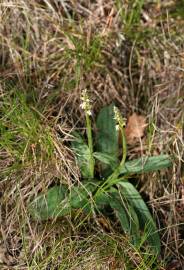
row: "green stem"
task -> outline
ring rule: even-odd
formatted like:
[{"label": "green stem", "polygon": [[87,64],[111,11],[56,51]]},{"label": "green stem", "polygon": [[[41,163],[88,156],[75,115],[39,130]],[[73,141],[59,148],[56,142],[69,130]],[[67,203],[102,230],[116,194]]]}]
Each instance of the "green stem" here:
[{"label": "green stem", "polygon": [[91,121],[87,111],[85,112],[86,118],[86,122],[87,132],[88,144],[90,152],[90,174],[93,179],[94,177],[94,166],[95,164],[93,154],[93,143],[92,136]]},{"label": "green stem", "polygon": [[124,166],[126,160],[127,152],[126,138],[125,135],[124,126],[122,125],[120,125],[120,128],[122,136],[122,149],[123,147],[122,159],[120,163],[113,173],[109,176],[105,182],[101,185],[96,194],[97,196],[102,190],[104,191],[108,189],[111,186],[119,182],[118,179],[118,177],[121,171]]},{"label": "green stem", "polygon": [[120,173],[120,172],[124,166],[126,160],[127,152],[126,138],[125,136],[124,127],[121,127],[122,138],[122,142],[123,152],[122,159],[119,165],[112,174],[108,177],[107,182],[111,182],[111,180],[114,181],[112,180],[117,179]]}]

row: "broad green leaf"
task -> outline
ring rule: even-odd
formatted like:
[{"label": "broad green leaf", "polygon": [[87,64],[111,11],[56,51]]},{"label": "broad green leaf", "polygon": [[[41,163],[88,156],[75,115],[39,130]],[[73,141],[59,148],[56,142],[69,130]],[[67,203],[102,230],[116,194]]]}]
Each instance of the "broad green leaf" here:
[{"label": "broad green leaf", "polygon": [[74,134],[74,141],[72,141],[72,149],[75,153],[78,165],[80,169],[81,173],[84,178],[89,178],[91,177],[90,168],[90,151],[88,146],[84,141],[82,137],[76,132]]},{"label": "broad green leaf", "polygon": [[68,204],[67,199],[68,190],[66,185],[62,185],[60,186],[55,186],[51,188],[49,188],[46,194],[42,194],[40,195],[31,203],[29,208],[32,215],[34,219],[38,219],[45,220],[49,218],[52,218],[66,215],[70,213],[71,209],[70,205]]},{"label": "broad green leaf", "polygon": [[80,186],[73,186],[69,195],[69,200],[72,208],[80,208],[88,212],[92,211],[91,210],[91,203],[93,203],[92,197],[92,193],[97,189],[98,185],[98,183],[90,183],[90,182],[88,183],[80,184]]},{"label": "broad green leaf", "polygon": [[140,226],[143,231],[145,238],[149,245],[154,251],[157,254],[161,253],[160,252],[160,238],[154,221],[147,206],[143,200],[141,196],[134,186],[131,183],[127,182],[120,182],[119,185],[122,196],[128,200],[130,204],[135,210],[137,214],[139,220]]},{"label": "broad green leaf", "polygon": [[[118,164],[118,133],[116,129],[116,121],[114,118],[114,104],[112,104],[103,108],[102,108],[97,118],[96,124],[97,128],[96,145],[97,152],[99,152],[110,155],[113,159],[113,163]],[[102,173],[105,177],[106,176],[112,172],[111,166],[109,164],[105,164],[103,160],[102,167]]]},{"label": "broad green leaf", "polygon": [[[112,187],[107,191],[103,191],[103,190],[97,194],[96,193],[94,197],[92,198],[94,198],[95,208],[97,211],[101,211],[105,209],[107,207],[109,207],[110,203],[111,198],[112,200],[111,193],[117,192],[117,189],[113,187]],[[99,188],[100,184],[100,182],[98,186]]]},{"label": "broad green leaf", "polygon": [[94,192],[97,187],[97,183],[86,183],[79,186],[73,186],[69,192],[69,190],[66,185],[56,186],[49,188],[46,194],[42,194],[37,197],[30,205],[29,209],[33,218],[38,219],[45,220],[51,218],[55,218],[63,216],[70,214],[73,209],[78,209],[80,208],[85,211],[90,212],[91,208],[91,196],[92,192]]},{"label": "broad green leaf", "polygon": [[109,154],[98,152],[94,152],[93,155],[95,158],[105,164],[109,165],[113,171],[116,167],[117,165],[117,163],[114,158],[115,157],[113,157]]},{"label": "broad green leaf", "polygon": [[121,224],[122,228],[126,234],[127,234],[131,237],[130,238],[134,245],[138,245],[140,242],[140,238],[139,223],[137,215],[134,209],[131,205],[127,203],[128,202],[119,196],[121,195],[117,192],[113,192],[114,193],[111,193],[110,199],[109,201],[110,205],[115,212]]},{"label": "broad green leaf", "polygon": [[135,174],[149,172],[158,170],[166,168],[171,166],[172,164],[171,160],[168,155],[161,155],[157,156],[149,157],[144,157],[130,161],[124,163],[126,164],[120,169],[120,173],[123,174]]},{"label": "broad green leaf", "polygon": [[105,207],[109,205],[110,199],[111,198],[109,193],[105,192],[101,192],[98,196],[94,197],[95,204],[95,208],[98,210],[104,209]]}]

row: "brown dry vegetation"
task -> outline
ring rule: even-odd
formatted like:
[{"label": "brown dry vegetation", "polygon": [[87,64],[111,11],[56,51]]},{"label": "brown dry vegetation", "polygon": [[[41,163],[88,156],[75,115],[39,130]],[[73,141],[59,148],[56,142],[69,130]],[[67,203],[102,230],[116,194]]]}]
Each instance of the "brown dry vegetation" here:
[{"label": "brown dry vegetation", "polygon": [[[78,215],[47,222],[34,222],[27,211],[27,204],[39,193],[55,183],[65,182],[70,186],[81,178],[71,149],[69,149],[70,131],[79,128],[84,128],[84,115],[79,106],[81,89],[88,88],[93,104],[93,119],[100,108],[114,101],[126,118],[134,112],[145,116],[149,124],[142,142],[128,148],[128,159],[145,154],[169,153],[174,161],[173,168],[162,172],[143,175],[137,179],[140,191],[147,201],[157,222],[162,242],[162,253],[157,266],[154,269],[181,269],[184,258],[183,234],[184,212],[184,178],[182,165],[184,156],[183,124],[184,84],[184,45],[183,18],[179,12],[181,1],[146,1],[137,16],[135,0],[133,8],[130,1],[99,1],[14,0],[1,0],[0,5],[0,103],[1,131],[4,135],[0,139],[0,200],[1,204],[0,219],[0,269],[152,269],[149,265],[151,259],[137,253],[116,229],[116,225],[112,225],[109,233],[103,232],[95,218],[81,222],[84,218]],[[126,14],[132,15],[134,19],[126,18]]]}]

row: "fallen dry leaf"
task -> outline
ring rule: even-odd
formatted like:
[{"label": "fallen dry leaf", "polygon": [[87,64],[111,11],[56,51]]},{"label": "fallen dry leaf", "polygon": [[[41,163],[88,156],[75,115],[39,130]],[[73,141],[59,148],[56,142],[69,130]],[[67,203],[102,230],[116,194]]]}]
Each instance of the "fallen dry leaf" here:
[{"label": "fallen dry leaf", "polygon": [[139,140],[144,134],[145,127],[147,126],[146,122],[146,118],[144,116],[138,115],[135,113],[134,113],[128,118],[128,122],[125,130],[126,138],[128,144],[133,144]]}]

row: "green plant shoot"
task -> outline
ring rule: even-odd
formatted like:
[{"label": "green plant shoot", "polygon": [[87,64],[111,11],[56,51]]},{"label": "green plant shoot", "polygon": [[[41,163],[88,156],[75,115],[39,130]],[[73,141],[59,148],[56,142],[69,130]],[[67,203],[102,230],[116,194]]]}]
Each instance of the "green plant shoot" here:
[{"label": "green plant shoot", "polygon": [[[40,194],[30,205],[30,210],[33,217],[42,220],[70,214],[73,210],[80,209],[89,214],[94,212],[103,214],[105,209],[109,208],[114,211],[114,214],[119,221],[124,232],[129,238],[133,245],[139,248],[144,243],[152,250],[154,254],[159,255],[160,251],[160,239],[156,225],[147,206],[139,193],[133,185],[128,181],[132,175],[137,174],[150,172],[170,167],[172,163],[168,155],[164,155],[149,157],[142,157],[138,159],[127,161],[127,149],[125,133],[125,121],[117,107],[112,104],[103,108],[98,114],[96,122],[97,130],[96,134],[92,132],[92,127],[90,118],[92,109],[88,95],[87,90],[83,90],[81,98],[82,101],[81,106],[85,113],[87,142],[79,133],[73,133],[74,139],[71,146],[76,156],[77,163],[81,171],[81,181],[80,185],[71,187],[71,190],[67,189],[66,185],[62,185],[49,188],[46,194]],[[119,132],[121,134],[122,146],[122,156],[120,161],[118,157],[119,148],[118,137]]]}]

